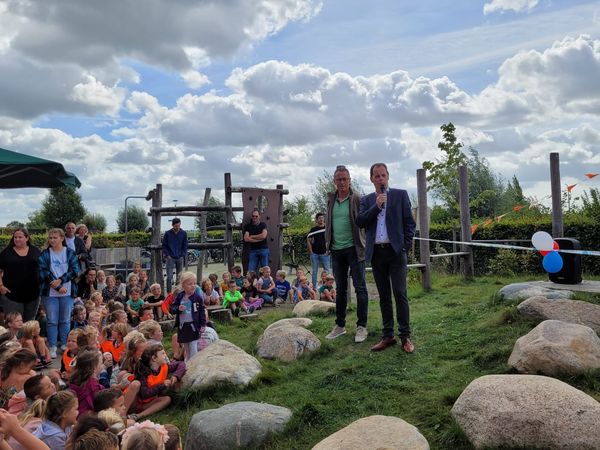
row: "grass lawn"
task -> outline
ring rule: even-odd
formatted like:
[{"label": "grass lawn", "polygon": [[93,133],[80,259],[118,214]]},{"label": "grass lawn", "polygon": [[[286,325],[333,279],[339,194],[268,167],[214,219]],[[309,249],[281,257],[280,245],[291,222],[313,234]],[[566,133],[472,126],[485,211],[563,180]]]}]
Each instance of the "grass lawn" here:
[{"label": "grass lawn", "polygon": [[[516,339],[530,331],[536,324],[519,318],[515,303],[499,302],[494,295],[503,285],[526,280],[482,277],[468,283],[457,277],[434,276],[433,290],[425,294],[417,283],[409,287],[413,338],[417,351],[412,355],[404,354],[399,345],[380,353],[370,353],[369,348],[380,338],[381,318],[377,301],[369,301],[369,337],[363,345],[353,343],[356,315],[355,310],[349,311],[349,333],[332,342],[323,339],[333,326],[334,316],[316,317],[310,329],[323,341],[320,350],[293,363],[261,360],[263,372],[255,382],[243,390],[231,388],[202,393],[179,392],[174,398],[176,404],[152,419],[162,423],[175,423],[185,437],[190,417],[200,410],[217,408],[227,403],[242,401],[263,402],[290,408],[294,413],[285,433],[273,437],[264,449],[309,449],[321,440],[359,418],[376,414],[399,417],[416,426],[429,442],[432,449],[465,449],[472,448],[450,415],[451,407],[465,387],[475,378],[488,374],[512,373],[507,361]],[[218,330],[220,338],[228,340],[256,357],[255,345],[265,327],[278,319],[291,316],[290,310],[270,309],[254,322],[234,321],[232,325],[219,325]],[[565,381],[600,400],[600,380],[596,373]],[[597,297],[580,293],[577,298],[600,303]]]}]

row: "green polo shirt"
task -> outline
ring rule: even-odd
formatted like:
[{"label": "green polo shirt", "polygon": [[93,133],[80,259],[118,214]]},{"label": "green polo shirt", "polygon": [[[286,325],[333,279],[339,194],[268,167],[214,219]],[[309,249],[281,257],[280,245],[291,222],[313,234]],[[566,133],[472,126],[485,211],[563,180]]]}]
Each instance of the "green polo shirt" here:
[{"label": "green polo shirt", "polygon": [[352,227],[350,219],[350,196],[348,196],[341,202],[337,199],[334,201],[332,215],[332,250],[340,250],[355,246],[354,245],[352,231]]}]

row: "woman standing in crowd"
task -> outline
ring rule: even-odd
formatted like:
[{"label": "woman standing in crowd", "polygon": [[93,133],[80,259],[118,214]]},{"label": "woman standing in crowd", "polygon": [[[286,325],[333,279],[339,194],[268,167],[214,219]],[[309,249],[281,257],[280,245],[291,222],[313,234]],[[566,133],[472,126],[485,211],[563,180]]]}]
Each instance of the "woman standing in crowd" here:
[{"label": "woman standing in crowd", "polygon": [[13,233],[12,237],[7,246],[0,254],[0,269],[3,273],[0,283],[0,294],[2,294],[2,305],[5,314],[15,311],[20,313],[25,321],[35,319],[39,304],[39,300],[38,259],[41,251],[31,243],[28,231],[24,228],[17,228]]},{"label": "woman standing in crowd", "polygon": [[64,232],[60,229],[54,228],[48,231],[48,246],[42,253],[39,259],[39,276],[42,284],[41,289],[42,301],[47,313],[47,331],[50,354],[52,358],[56,358],[57,352],[57,337],[61,343],[65,347],[70,329],[70,323],[73,305],[73,291],[76,286],[74,281],[79,272],[79,264],[75,252],[64,245]]}]

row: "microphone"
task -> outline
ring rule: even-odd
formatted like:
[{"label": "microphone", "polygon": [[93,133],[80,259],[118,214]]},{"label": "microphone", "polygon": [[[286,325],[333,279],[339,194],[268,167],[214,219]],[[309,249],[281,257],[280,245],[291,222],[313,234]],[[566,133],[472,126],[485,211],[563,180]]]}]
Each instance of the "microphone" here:
[{"label": "microphone", "polygon": [[[386,185],[382,184],[380,186],[380,191],[382,194],[385,193],[385,186]],[[382,203],[381,208],[382,209],[386,208],[385,207],[385,203],[386,202]]]}]

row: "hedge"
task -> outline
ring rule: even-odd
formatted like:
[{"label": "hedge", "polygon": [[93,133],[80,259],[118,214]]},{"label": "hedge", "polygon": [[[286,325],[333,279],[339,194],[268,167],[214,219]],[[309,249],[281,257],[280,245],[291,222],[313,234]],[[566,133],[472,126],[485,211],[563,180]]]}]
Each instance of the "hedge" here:
[{"label": "hedge", "polygon": [[[541,266],[541,257],[538,252],[520,251],[501,251],[491,248],[473,247],[475,272],[479,275],[497,272],[497,267],[516,274],[525,272],[532,273],[543,273]],[[551,233],[552,226],[550,218],[544,219],[507,220],[479,227],[473,236],[473,240],[498,240],[505,239],[530,240],[535,231],[545,231]],[[569,216],[564,219],[564,236],[579,239],[584,250],[600,250],[600,228],[595,220],[584,217]],[[296,263],[308,263],[309,259],[306,249],[306,236],[310,230],[306,228],[284,230],[284,261],[291,260],[290,249],[293,248]],[[124,247],[124,234],[95,234],[93,242],[94,248]],[[430,231],[430,239],[452,240],[452,224],[432,224]],[[151,234],[145,232],[132,232],[128,234],[128,246],[149,246]],[[600,274],[600,261],[599,257],[583,256],[583,268],[585,273]],[[452,251],[450,244],[441,244],[431,243],[431,254]],[[31,239],[34,244],[41,247],[45,246],[46,234],[34,234]],[[0,246],[5,246],[11,235],[0,235]],[[223,232],[216,231],[208,233],[211,238],[223,238]],[[415,241],[413,259],[418,261],[418,241]],[[234,233],[234,242],[239,243],[241,233]],[[530,243],[516,243],[517,246],[531,247]],[[460,239],[459,228],[455,226],[458,241]]]}]

